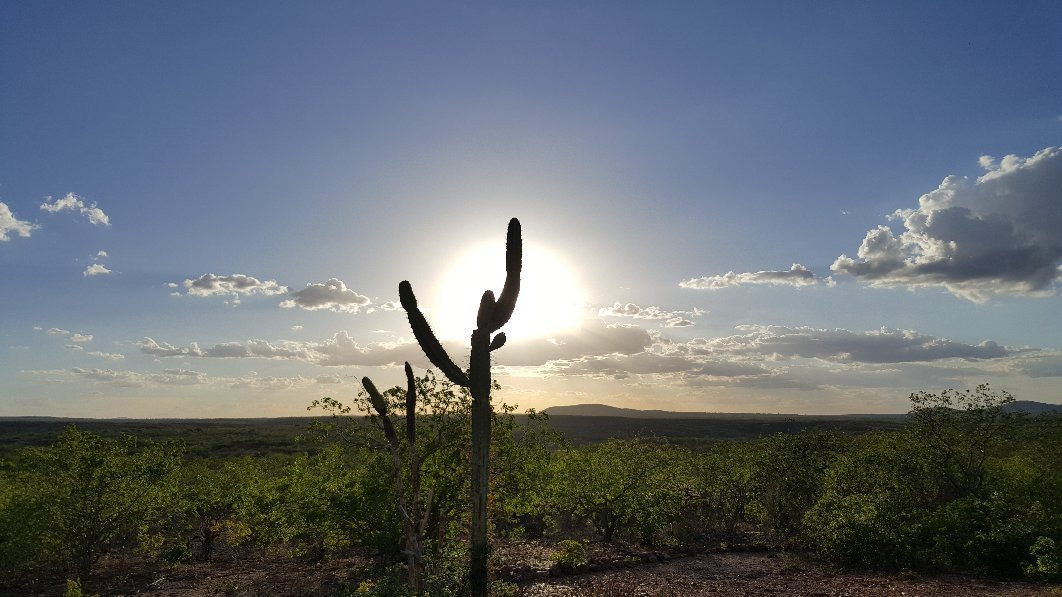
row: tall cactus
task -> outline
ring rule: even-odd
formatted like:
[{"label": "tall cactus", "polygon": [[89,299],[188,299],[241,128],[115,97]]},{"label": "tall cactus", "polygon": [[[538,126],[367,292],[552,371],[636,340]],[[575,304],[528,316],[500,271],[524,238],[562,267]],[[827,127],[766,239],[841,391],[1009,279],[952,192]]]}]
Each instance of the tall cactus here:
[{"label": "tall cactus", "polygon": [[472,517],[470,533],[471,551],[470,579],[473,597],[487,596],[488,592],[487,562],[489,554],[487,535],[487,503],[492,411],[490,401],[491,378],[489,353],[502,347],[507,339],[502,331],[490,338],[511,318],[519,292],[522,261],[522,244],[520,223],[515,217],[509,221],[506,240],[506,277],[500,296],[496,299],[492,290],[485,290],[482,295],[477,316],[477,326],[471,335],[470,367],[467,374],[453,362],[437,338],[418,307],[416,298],[408,281],[402,281],[399,285],[400,302],[406,312],[413,333],[429,360],[454,384],[468,388],[472,397],[471,419],[472,433],[472,466],[471,477]]}]

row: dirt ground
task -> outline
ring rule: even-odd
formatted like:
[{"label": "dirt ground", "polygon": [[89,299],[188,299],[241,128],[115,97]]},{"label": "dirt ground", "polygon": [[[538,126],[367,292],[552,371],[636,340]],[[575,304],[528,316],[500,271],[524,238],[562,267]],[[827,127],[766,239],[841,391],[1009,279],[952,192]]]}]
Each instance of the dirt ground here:
[{"label": "dirt ground", "polygon": [[832,571],[790,554],[746,553],[710,553],[681,558],[667,562],[644,564],[630,569],[601,571],[588,574],[529,583],[523,586],[523,595],[527,597],[584,597],[655,596],[664,597],[777,595],[782,596],[862,596],[917,597],[1002,596],[1025,597],[1062,595],[1057,589],[1031,583],[992,581],[966,577],[944,576],[905,579],[895,576]]},{"label": "dirt ground", "polygon": [[[563,572],[550,565],[551,543],[515,542],[497,549],[497,577],[517,580],[523,597],[593,597],[650,596],[667,597],[776,595],[781,596],[826,596],[955,597],[964,596],[1062,597],[1062,588],[1017,581],[1005,581],[959,576],[906,577],[831,569],[804,555],[775,551],[756,551],[700,553],[630,551],[614,546],[590,545],[590,565],[580,572]],[[357,559],[332,559],[314,564],[279,555],[249,554],[236,558],[223,558],[215,562],[187,564],[174,568],[160,568],[141,561],[103,561],[99,575],[85,587],[87,595],[146,595],[176,597],[253,596],[304,596],[349,594],[369,562]],[[64,587],[54,584],[34,589],[0,589],[3,595],[61,595]]]}]

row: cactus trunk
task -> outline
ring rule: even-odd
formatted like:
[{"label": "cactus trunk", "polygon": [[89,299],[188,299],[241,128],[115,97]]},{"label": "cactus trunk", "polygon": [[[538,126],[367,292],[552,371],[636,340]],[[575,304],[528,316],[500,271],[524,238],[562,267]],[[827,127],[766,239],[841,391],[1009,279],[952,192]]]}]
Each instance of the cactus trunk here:
[{"label": "cactus trunk", "polygon": [[472,395],[471,420],[472,447],[471,478],[472,516],[470,533],[471,551],[471,565],[470,569],[471,591],[473,596],[487,595],[489,546],[487,536],[487,511],[492,409],[490,403],[489,332],[481,328],[472,333],[470,377],[470,391]]}]

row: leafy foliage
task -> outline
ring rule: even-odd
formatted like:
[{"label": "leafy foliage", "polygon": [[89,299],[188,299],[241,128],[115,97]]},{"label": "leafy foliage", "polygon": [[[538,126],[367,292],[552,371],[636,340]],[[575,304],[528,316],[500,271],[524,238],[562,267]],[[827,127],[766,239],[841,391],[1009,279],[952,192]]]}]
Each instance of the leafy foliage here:
[{"label": "leafy foliage", "polygon": [[[572,448],[541,413],[516,414],[515,408],[499,404],[492,420],[490,517],[494,534],[560,540],[557,561],[580,562],[586,538],[651,545],[685,544],[708,545],[741,540],[742,533],[814,549],[829,562],[886,570],[967,571],[1062,582],[1062,416],[1017,417],[1004,411],[1011,397],[983,386],[969,392],[915,393],[909,425],[902,429],[854,435],[814,432],[770,435],[755,441],[719,441],[691,449],[652,439],[615,440]],[[334,416],[315,423],[295,449],[268,456],[189,458],[179,441],[147,441],[128,436],[105,437],[70,427],[50,446],[20,448],[0,466],[0,589],[35,578],[68,579],[91,594],[92,571],[103,554],[116,552],[178,566],[191,559],[234,558],[266,549],[310,561],[358,553],[375,561],[357,594],[409,594],[401,564],[405,542],[399,508],[397,475],[408,475],[381,446],[383,421],[370,406],[363,394],[348,406],[327,397],[315,403]],[[402,459],[416,449],[422,463],[419,491],[427,516],[421,594],[462,595],[470,592],[467,555],[470,401],[468,391],[430,373],[416,379],[417,429],[415,444],[401,446]],[[402,387],[383,392],[391,411],[399,411],[405,398]],[[390,418],[397,435],[406,439],[405,417]]]},{"label": "leafy foliage", "polygon": [[86,578],[103,552],[134,542],[139,530],[142,534],[167,525],[173,506],[172,498],[181,460],[181,446],[175,442],[140,444],[131,436],[108,439],[81,431],[71,426],[50,447],[25,449],[10,466],[0,506],[4,510],[0,520],[0,569],[14,575],[30,571],[63,571]]}]

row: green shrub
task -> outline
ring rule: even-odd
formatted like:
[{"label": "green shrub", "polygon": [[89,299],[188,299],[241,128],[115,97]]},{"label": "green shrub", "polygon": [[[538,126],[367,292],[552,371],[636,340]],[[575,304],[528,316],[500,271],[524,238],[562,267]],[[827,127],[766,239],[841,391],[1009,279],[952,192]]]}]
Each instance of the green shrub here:
[{"label": "green shrub", "polygon": [[1050,582],[1062,582],[1062,542],[1040,535],[1030,549],[1030,555],[1035,557],[1035,562],[1025,565],[1024,570],[1027,575],[1033,578]]},{"label": "green shrub", "polygon": [[579,541],[568,539],[557,542],[558,550],[549,557],[558,567],[568,570],[573,570],[588,563],[588,557],[586,547],[584,543]]},{"label": "green shrub", "polygon": [[555,509],[591,527],[607,542],[620,535],[626,535],[648,544],[668,539],[671,535],[671,526],[680,519],[685,493],[692,482],[686,452],[673,447],[636,440],[623,441],[611,440],[604,443],[580,448],[565,454],[561,460],[558,483],[554,487],[553,505]]},{"label": "green shrub", "polygon": [[85,579],[103,552],[122,546],[134,544],[137,536],[148,536],[169,525],[175,510],[176,487],[183,449],[179,443],[140,443],[132,437],[107,438],[79,430],[71,426],[49,447],[24,449],[18,455],[9,476],[10,484],[0,505],[0,570],[13,577],[32,572],[48,574],[64,571]]}]

